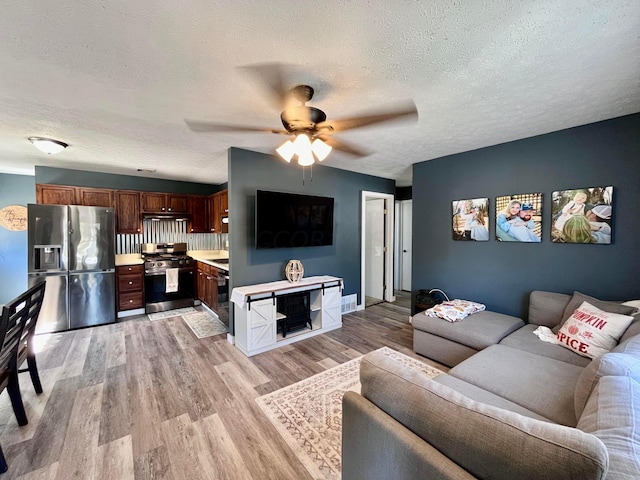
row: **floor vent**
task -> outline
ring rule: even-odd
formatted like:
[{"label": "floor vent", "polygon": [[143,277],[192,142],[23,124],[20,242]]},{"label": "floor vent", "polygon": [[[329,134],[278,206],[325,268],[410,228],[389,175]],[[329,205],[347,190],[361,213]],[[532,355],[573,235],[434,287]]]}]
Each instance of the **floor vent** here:
[{"label": "floor vent", "polygon": [[353,312],[357,310],[357,294],[350,294],[352,295],[342,296],[341,311],[342,314],[349,313]]}]

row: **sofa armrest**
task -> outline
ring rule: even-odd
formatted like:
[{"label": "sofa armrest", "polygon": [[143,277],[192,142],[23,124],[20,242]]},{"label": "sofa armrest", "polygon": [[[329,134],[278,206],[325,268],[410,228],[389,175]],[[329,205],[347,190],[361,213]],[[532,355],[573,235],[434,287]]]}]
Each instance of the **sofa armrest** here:
[{"label": "sofa armrest", "polygon": [[347,480],[414,480],[418,478],[457,480],[470,480],[475,478],[415,434],[357,393],[348,391],[343,397],[342,406],[343,410],[342,433],[342,479]]}]

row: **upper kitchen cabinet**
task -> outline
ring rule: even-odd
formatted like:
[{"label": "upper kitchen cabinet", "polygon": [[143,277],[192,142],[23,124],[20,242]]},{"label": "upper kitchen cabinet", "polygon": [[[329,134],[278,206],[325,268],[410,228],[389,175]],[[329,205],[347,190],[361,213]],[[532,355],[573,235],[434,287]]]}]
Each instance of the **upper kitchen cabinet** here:
[{"label": "upper kitchen cabinet", "polygon": [[200,196],[192,195],[188,197],[189,205],[189,212],[190,216],[189,229],[189,233],[209,233],[208,223],[208,200],[206,196]]},{"label": "upper kitchen cabinet", "polygon": [[72,205],[76,203],[76,187],[70,186],[53,185],[45,184],[36,184],[36,202],[40,204]]},{"label": "upper kitchen cabinet", "polygon": [[115,204],[114,199],[114,190],[109,189],[78,187],[77,190],[77,196],[78,204],[86,206],[96,206],[113,208]]},{"label": "upper kitchen cabinet", "polygon": [[188,196],[186,195],[167,194],[151,192],[141,192],[141,208],[143,213],[188,213]]},{"label": "upper kitchen cabinet", "polygon": [[209,196],[209,231],[213,233],[228,233],[228,225],[224,219],[228,219],[228,190],[225,190]]},{"label": "upper kitchen cabinet", "polygon": [[116,218],[116,233],[124,234],[137,233],[141,233],[140,202],[140,193],[136,191],[118,190],[115,192]]}]

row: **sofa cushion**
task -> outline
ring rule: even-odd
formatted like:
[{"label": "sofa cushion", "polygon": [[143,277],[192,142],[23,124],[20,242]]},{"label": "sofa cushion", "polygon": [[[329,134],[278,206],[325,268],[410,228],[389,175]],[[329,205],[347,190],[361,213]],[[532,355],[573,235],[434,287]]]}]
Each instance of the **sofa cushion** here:
[{"label": "sofa cushion", "polygon": [[592,362],[590,358],[581,356],[574,352],[559,345],[545,342],[539,339],[533,332],[539,325],[528,324],[512,333],[500,341],[499,344],[540,355],[580,366],[585,366]]},{"label": "sofa cushion", "polygon": [[612,349],[612,352],[625,353],[629,353],[635,355],[640,355],[640,335],[637,335],[620,342],[617,346]]},{"label": "sofa cushion", "polygon": [[423,313],[412,316],[412,324],[414,328],[445,338],[478,350],[497,343],[505,336],[524,325],[523,321],[519,318],[484,310],[473,314],[458,322],[449,322],[439,318],[427,316]]},{"label": "sofa cushion", "polygon": [[604,444],[594,436],[575,429],[526,417],[513,412],[474,401],[444,385],[440,384],[420,373],[404,367],[396,361],[376,351],[362,357],[360,374],[363,396],[422,438],[454,462],[478,478],[491,478],[499,480],[526,479],[602,479],[606,475],[608,458]]},{"label": "sofa cushion", "polygon": [[435,382],[445,385],[453,389],[472,400],[489,405],[507,410],[529,417],[544,421],[550,421],[548,418],[531,411],[506,399],[474,385],[447,374],[443,374],[433,378]]},{"label": "sofa cushion", "polygon": [[540,291],[532,291],[529,300],[529,306],[527,323],[532,324],[545,326],[552,328],[558,325],[562,319],[565,307],[571,299],[570,295],[552,292]]},{"label": "sofa cushion", "polygon": [[640,410],[640,384],[630,377],[618,376],[604,376],[599,380],[597,385],[590,397],[580,418],[577,427],[583,431],[597,436],[606,446],[609,457],[609,471],[607,475],[607,480],[628,480],[640,478],[640,418],[638,414]]},{"label": "sofa cushion", "polygon": [[592,358],[596,358],[609,351],[618,344],[619,339],[633,320],[633,316],[607,312],[584,301],[564,323],[557,333],[557,338],[563,347],[568,348],[581,355]]},{"label": "sofa cushion", "polygon": [[593,360],[583,371],[578,379],[575,390],[574,403],[577,417],[580,418],[589,397],[601,377],[606,376],[629,376],[640,382],[640,356],[636,356],[624,353],[608,353]]},{"label": "sofa cushion", "polygon": [[577,421],[574,405],[575,386],[583,368],[575,365],[501,345],[493,345],[479,352],[451,369],[448,373],[453,376],[503,397],[523,407],[562,425],[575,426]]},{"label": "sofa cushion", "polygon": [[623,342],[632,337],[640,334],[640,313],[635,313],[637,314],[632,315],[634,319],[632,322],[620,338],[620,342]]},{"label": "sofa cushion", "polygon": [[628,315],[636,313],[637,308],[624,305],[619,302],[602,301],[579,292],[574,292],[573,296],[566,306],[564,310],[561,322],[553,329],[554,333],[557,333],[564,323],[583,302],[587,302],[596,307],[606,312]]}]

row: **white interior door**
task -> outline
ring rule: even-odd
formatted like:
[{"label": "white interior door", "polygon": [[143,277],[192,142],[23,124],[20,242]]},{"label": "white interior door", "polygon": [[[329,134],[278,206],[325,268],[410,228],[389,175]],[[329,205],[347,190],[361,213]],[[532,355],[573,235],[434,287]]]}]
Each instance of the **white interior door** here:
[{"label": "white interior door", "polygon": [[401,268],[401,282],[400,289],[406,291],[411,291],[411,275],[412,253],[412,200],[406,200],[401,202],[400,210],[401,212]]},{"label": "white interior door", "polygon": [[366,217],[365,250],[367,270],[365,282],[365,296],[383,300],[384,298],[384,272],[385,258],[384,237],[385,217],[384,213],[385,207],[385,200],[380,198],[371,198],[366,200]]}]

